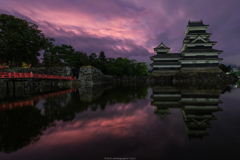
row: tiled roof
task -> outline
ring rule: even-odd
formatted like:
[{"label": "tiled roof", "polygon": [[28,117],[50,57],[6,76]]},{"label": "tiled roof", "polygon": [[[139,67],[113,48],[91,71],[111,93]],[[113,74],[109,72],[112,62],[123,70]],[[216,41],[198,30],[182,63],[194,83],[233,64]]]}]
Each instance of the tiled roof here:
[{"label": "tiled roof", "polygon": [[157,47],[153,49],[171,49],[167,47],[168,48],[166,48],[162,46],[161,47]]},{"label": "tiled roof", "polygon": [[181,58],[181,53],[169,53],[167,54],[158,54],[154,56],[150,57],[151,58]]},{"label": "tiled roof", "polygon": [[186,35],[212,35],[212,33],[189,33]]},{"label": "tiled roof", "polygon": [[154,48],[155,49],[171,49],[169,48],[161,42],[160,46],[159,44],[158,47]]},{"label": "tiled roof", "polygon": [[184,42],[184,44],[188,44],[201,43],[217,43],[217,41],[213,41],[203,42],[202,40],[198,40],[193,43],[189,42]]},{"label": "tiled roof", "polygon": [[210,49],[187,49],[181,53],[188,53],[201,52],[224,52],[222,50]]},{"label": "tiled roof", "polygon": [[183,57],[185,58],[179,59],[182,60],[223,60],[223,58],[189,58]]},{"label": "tiled roof", "polygon": [[151,65],[180,65],[182,63],[178,62],[155,62],[153,63],[149,64]]},{"label": "tiled roof", "polygon": [[210,26],[208,25],[204,25],[202,21],[191,21],[193,22],[189,21],[187,26],[189,27],[193,27],[206,26]]}]

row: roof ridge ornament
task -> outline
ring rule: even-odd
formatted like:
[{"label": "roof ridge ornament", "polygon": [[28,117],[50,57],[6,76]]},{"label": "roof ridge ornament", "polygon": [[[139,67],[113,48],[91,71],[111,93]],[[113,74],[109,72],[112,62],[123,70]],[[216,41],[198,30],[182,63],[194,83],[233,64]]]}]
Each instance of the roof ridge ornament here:
[{"label": "roof ridge ornament", "polygon": [[161,42],[161,44],[156,48],[164,47],[165,48],[169,48]]},{"label": "roof ridge ornament", "polygon": [[193,43],[197,41],[197,40],[201,40],[206,43],[208,41],[204,40],[200,35],[198,36],[196,36],[198,37],[191,42],[192,43]]}]

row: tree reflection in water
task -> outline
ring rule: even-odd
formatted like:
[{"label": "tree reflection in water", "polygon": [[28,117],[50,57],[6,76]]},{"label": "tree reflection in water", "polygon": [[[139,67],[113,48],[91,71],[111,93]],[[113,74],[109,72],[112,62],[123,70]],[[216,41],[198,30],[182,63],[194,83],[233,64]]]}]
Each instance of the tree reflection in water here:
[{"label": "tree reflection in water", "polygon": [[47,127],[50,127],[54,125],[53,121],[49,121],[49,118],[46,116],[41,114],[41,110],[35,107],[29,106],[25,107],[15,109],[11,109],[3,111],[0,112],[0,151],[2,151],[8,153],[15,151],[21,148],[39,140],[44,131],[45,131]]},{"label": "tree reflection in water", "polygon": [[[104,110],[107,104],[125,103],[126,104],[142,99],[146,98],[148,94],[148,86],[116,86],[112,87],[100,86],[83,86],[76,91],[78,92],[66,93],[52,97],[44,98],[45,102],[43,103],[42,110],[36,106],[39,100],[33,97],[33,106],[28,106],[20,107],[12,109],[7,109],[0,111],[0,151],[7,153],[13,152],[39,140],[41,136],[47,128],[55,126],[55,121],[72,121],[75,117],[77,113],[86,112],[90,106],[92,111],[96,111],[99,107],[102,110]],[[16,97],[13,98],[17,99]]]}]

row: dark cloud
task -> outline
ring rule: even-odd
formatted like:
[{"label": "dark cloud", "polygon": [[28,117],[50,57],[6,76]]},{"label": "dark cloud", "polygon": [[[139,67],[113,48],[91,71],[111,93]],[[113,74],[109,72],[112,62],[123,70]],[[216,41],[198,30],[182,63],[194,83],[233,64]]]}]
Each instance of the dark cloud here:
[{"label": "dark cloud", "polygon": [[[75,33],[70,31],[66,31],[62,28],[48,22],[44,22],[44,24],[39,26],[44,30],[46,29],[49,31],[53,30],[55,35],[61,35],[59,36],[55,36],[56,44],[58,45],[65,44],[72,45],[75,49],[76,50],[86,52],[87,54],[96,53],[100,53],[98,52],[103,51],[106,53],[107,57],[115,57],[113,58],[120,57],[141,56],[145,56],[150,55],[149,51],[145,48],[142,46],[135,44],[134,41],[126,39],[119,39],[111,37],[99,37],[96,35],[91,35],[85,32],[79,26],[78,30],[80,33],[80,35],[75,34]],[[51,33],[49,32],[47,36],[48,36],[52,37]],[[125,49],[124,47],[120,48],[116,47],[117,46],[125,46]]]},{"label": "dark cloud", "polygon": [[213,48],[225,51],[219,56],[224,59],[223,63],[236,64],[234,57],[239,57],[238,49],[240,49],[238,43],[240,40],[240,1],[236,0],[227,1],[221,0],[210,0],[194,1],[190,0],[166,1],[151,0],[147,1],[141,0],[136,1],[120,0],[103,0],[99,1],[91,0],[87,1],[71,0],[46,0],[38,1],[18,0],[6,1],[0,0],[0,13],[11,14],[18,17],[37,24],[47,37],[52,37],[56,39],[56,44],[67,44],[71,45],[77,50],[83,51],[89,54],[93,52],[99,53],[102,49],[110,57],[147,57],[153,53],[153,48],[162,42],[166,45],[171,48],[171,52],[177,52],[181,49],[185,31],[188,21],[197,21],[202,19],[204,23],[210,25],[207,32],[212,33],[210,40],[219,42]]},{"label": "dark cloud", "polygon": [[[62,43],[57,43],[60,44],[70,44],[77,50],[85,52],[89,54],[94,52],[95,53],[100,53],[98,52],[103,51],[105,52],[107,57],[115,57],[113,58],[120,57],[140,56],[143,56],[150,55],[149,51],[143,47],[135,44],[131,41],[125,40],[125,41],[118,39],[113,39],[109,37],[101,38],[86,36],[73,36],[69,38],[67,37],[55,37],[56,41]],[[116,48],[116,46],[127,46],[127,48],[131,48],[128,50],[124,48],[120,49]]]}]

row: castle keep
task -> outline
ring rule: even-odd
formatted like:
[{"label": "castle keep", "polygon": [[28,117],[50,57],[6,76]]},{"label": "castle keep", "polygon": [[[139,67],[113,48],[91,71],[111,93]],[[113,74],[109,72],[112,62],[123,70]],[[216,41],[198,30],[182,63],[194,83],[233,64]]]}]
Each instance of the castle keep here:
[{"label": "castle keep", "polygon": [[204,25],[202,21],[195,21],[193,22],[189,21],[185,33],[185,37],[183,41],[183,45],[181,49],[181,53],[169,53],[170,48],[165,45],[161,42],[161,43],[158,47],[154,48],[154,52],[158,54],[149,58],[154,62],[150,64],[153,68],[153,72],[158,72],[163,73],[165,72],[170,73],[174,73],[179,71],[183,71],[200,70],[218,70],[219,61],[223,60],[217,56],[224,51],[214,49],[211,47],[217,43],[216,41],[210,41],[209,38],[213,33],[207,33],[206,30],[210,25]]}]

